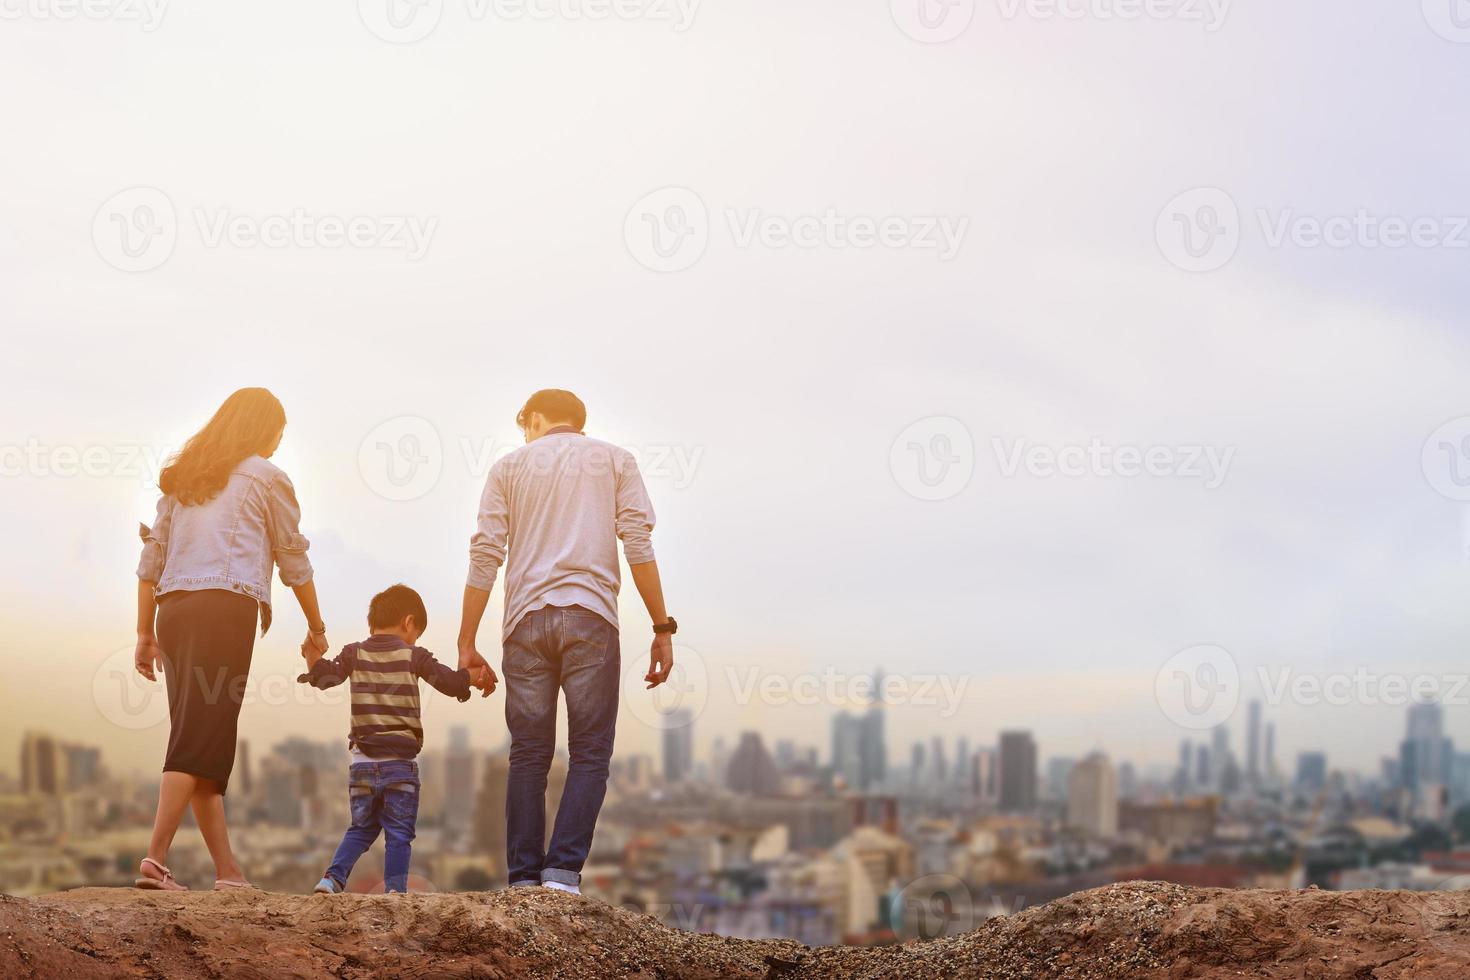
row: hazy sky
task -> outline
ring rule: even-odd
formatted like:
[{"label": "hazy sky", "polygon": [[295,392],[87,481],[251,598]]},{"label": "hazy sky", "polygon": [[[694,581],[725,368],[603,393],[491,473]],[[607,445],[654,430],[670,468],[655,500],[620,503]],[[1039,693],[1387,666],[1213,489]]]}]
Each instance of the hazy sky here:
[{"label": "hazy sky", "polygon": [[[1033,727],[1045,756],[1100,748],[1143,762],[1169,762],[1186,732],[1156,698],[1158,672],[1179,650],[1215,643],[1235,658],[1241,700],[1295,675],[1438,678],[1451,733],[1469,747],[1470,505],[1453,500],[1470,422],[1430,436],[1469,413],[1470,142],[1464,122],[1470,39],[1435,1],[1382,5],[1162,2],[1163,17],[1120,19],[1127,2],[985,3],[915,9],[907,1],[752,3],[627,0],[602,20],[569,0],[523,5],[446,0],[419,8],[261,1],[246,8],[102,0],[114,17],[59,18],[66,0],[0,0],[0,321],[8,352],[3,411],[3,624],[14,642],[0,696],[0,767],[30,726],[105,744],[120,763],[159,766],[167,729],[130,727],[108,678],[131,646],[137,522],[152,515],[151,471],[134,457],[175,447],[237,386],[272,387],[291,418],[278,461],[296,480],[333,644],[360,638],[367,598],[392,580],[413,583],[430,602],[429,646],[451,659],[469,534],[487,460],[519,441],[514,411],[535,387],[571,387],[589,404],[588,432],[639,451],[660,520],[654,538],[700,714],[695,742],[747,728],[827,746],[833,671],[848,679],[879,664],[918,686],[943,681],[960,700],[894,706],[892,756],[936,733],[990,744],[1001,727]],[[1288,695],[1271,708],[1282,761],[1319,746],[1338,764],[1368,769],[1403,736],[1403,702],[1353,693],[1341,705]],[[244,710],[242,732],[263,745],[284,731],[345,737],[346,706],[295,700],[301,617],[279,584],[277,627],[255,649],[259,699]],[[505,737],[499,698],[429,706],[429,740],[463,720],[483,746]],[[619,751],[654,749],[645,696],[627,690]],[[1156,448],[1155,475],[1121,476],[1086,449]],[[644,659],[646,620],[630,587],[623,603],[625,665]],[[498,589],[480,645],[498,664]],[[817,703],[783,703],[780,687],[816,681]],[[1084,475],[1049,474],[1040,449],[1079,464]],[[91,474],[66,475],[71,453],[89,454]]]}]

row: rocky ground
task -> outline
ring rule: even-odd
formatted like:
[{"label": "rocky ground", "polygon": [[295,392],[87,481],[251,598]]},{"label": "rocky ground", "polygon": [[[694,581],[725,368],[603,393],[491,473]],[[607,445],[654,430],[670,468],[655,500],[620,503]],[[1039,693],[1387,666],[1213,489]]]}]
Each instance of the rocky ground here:
[{"label": "rocky ground", "polygon": [[533,889],[479,893],[396,896],[298,896],[264,893],[162,893],[115,889],[84,889],[31,899],[0,897],[0,978],[174,977],[313,978],[691,978],[1063,978],[1105,980],[1120,978],[1470,978],[1470,893],[1230,891],[1136,882],[1087,891],[995,921],[961,937],[878,949],[808,948],[792,942],[744,941],[675,931],[641,915],[556,892]]}]

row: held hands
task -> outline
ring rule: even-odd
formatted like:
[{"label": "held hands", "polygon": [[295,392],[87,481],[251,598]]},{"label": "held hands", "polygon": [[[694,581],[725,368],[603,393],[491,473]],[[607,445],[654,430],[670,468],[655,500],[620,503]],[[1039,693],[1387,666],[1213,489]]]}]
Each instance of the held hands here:
[{"label": "held hands", "polygon": [[301,646],[301,654],[306,661],[308,670],[312,669],[316,664],[328,652],[329,646],[325,633],[316,633],[308,632]]},{"label": "held hands", "polygon": [[498,675],[478,652],[473,644],[462,644],[459,649],[459,667],[469,671],[472,686],[482,692],[482,697],[488,697],[498,687]]},{"label": "held hands", "polygon": [[651,689],[668,682],[674,662],[672,643],[672,637],[668,634],[655,634],[650,651],[650,669],[644,679],[647,683],[646,689]]},{"label": "held hands", "polygon": [[156,637],[150,635],[138,637],[135,649],[135,668],[140,675],[150,681],[156,681],[158,672],[163,670],[163,654]]}]

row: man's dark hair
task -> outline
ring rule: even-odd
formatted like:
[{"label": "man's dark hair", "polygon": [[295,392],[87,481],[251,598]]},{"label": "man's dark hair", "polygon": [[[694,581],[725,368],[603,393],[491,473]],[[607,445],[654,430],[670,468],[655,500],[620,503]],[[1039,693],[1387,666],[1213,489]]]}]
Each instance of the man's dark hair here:
[{"label": "man's dark hair", "polygon": [[426,608],[421,597],[414,589],[402,584],[395,584],[374,596],[369,606],[368,623],[371,629],[396,627],[408,616],[412,615],[421,630],[426,629],[428,624]]},{"label": "man's dark hair", "polygon": [[541,413],[549,422],[571,424],[580,432],[584,427],[586,420],[586,409],[584,403],[572,392],[560,389],[544,389],[536,392],[528,399],[518,414],[516,420],[518,426],[524,430],[532,413]]}]

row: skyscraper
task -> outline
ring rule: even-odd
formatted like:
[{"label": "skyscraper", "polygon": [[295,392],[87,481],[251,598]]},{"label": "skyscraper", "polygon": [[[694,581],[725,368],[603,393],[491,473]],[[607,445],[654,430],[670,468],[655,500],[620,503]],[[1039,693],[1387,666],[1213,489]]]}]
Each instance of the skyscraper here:
[{"label": "skyscraper", "polygon": [[980,803],[986,806],[995,806],[998,800],[999,788],[999,765],[998,750],[988,747],[976,750],[973,763],[975,791]]},{"label": "skyscraper", "polygon": [[831,765],[834,778],[850,789],[860,789],[862,785],[863,770],[862,761],[862,721],[856,716],[843,710],[833,717],[831,740]]},{"label": "skyscraper", "polygon": [[1067,757],[1054,757],[1047,760],[1045,768],[1045,777],[1043,785],[1043,794],[1046,799],[1063,801],[1067,800],[1070,774],[1076,763],[1075,759]]},{"label": "skyscraper", "polygon": [[1247,755],[1246,777],[1248,784],[1253,787],[1260,785],[1262,773],[1261,762],[1261,740],[1262,706],[1260,700],[1250,700],[1248,707]]},{"label": "skyscraper", "polygon": [[676,709],[668,715],[662,735],[663,765],[664,781],[671,784],[681,782],[688,778],[693,768],[693,739],[692,735],[693,715],[691,709]]},{"label": "skyscraper", "polygon": [[942,785],[948,781],[949,777],[948,763],[943,740],[941,736],[933,736],[931,743],[932,767],[935,780]]},{"label": "skyscraper", "polygon": [[1093,753],[1072,767],[1068,774],[1067,799],[1067,824],[1095,838],[1108,839],[1116,836],[1118,828],[1118,791],[1116,775],[1110,760],[1103,753]]},{"label": "skyscraper", "polygon": [[726,787],[732,792],[753,796],[774,796],[779,792],[780,782],[774,761],[765,747],[760,735],[755,732],[747,732],[742,735],[739,743],[728,764],[725,779]]},{"label": "skyscraper", "polygon": [[1217,790],[1224,790],[1233,764],[1232,762],[1228,727],[1222,724],[1213,728],[1210,748],[1211,762],[1212,786]]},{"label": "skyscraper", "polygon": [[1196,747],[1196,754],[1194,788],[1198,790],[1208,792],[1214,787],[1214,775],[1211,763],[1211,752],[1209,746],[1201,744]]},{"label": "skyscraper", "polygon": [[457,725],[450,728],[448,744],[443,759],[445,773],[444,798],[444,820],[446,828],[454,833],[467,833],[473,821],[477,771],[475,756],[470,746],[469,732],[466,727]]},{"label": "skyscraper", "polygon": [[1275,722],[1268,722],[1265,727],[1264,746],[1264,777],[1273,784],[1278,780],[1279,774],[1275,751]]},{"label": "skyscraper", "polygon": [[1305,792],[1317,792],[1325,788],[1328,772],[1326,754],[1321,752],[1303,752],[1298,755],[1296,779],[1297,788]]},{"label": "skyscraper", "polygon": [[[831,758],[833,775],[849,789],[869,790],[883,783],[887,777],[887,752],[884,708],[880,695],[863,714],[859,715],[846,711],[839,712],[832,720],[832,739]],[[874,676],[875,690],[881,693],[883,686],[883,675],[880,669]]]},{"label": "skyscraper", "polygon": [[885,782],[887,777],[886,712],[884,708],[884,673],[879,669],[874,672],[874,700],[863,718],[863,728],[860,741],[861,767],[861,786],[865,791],[874,788]]},{"label": "skyscraper", "polygon": [[1442,805],[1448,787],[1452,781],[1453,743],[1444,735],[1442,706],[1434,702],[1422,702],[1409,706],[1407,720],[1407,736],[1401,747],[1401,770],[1404,787],[1408,791],[1415,816],[1433,819],[1441,817]]},{"label": "skyscraper", "polygon": [[1037,746],[1031,734],[1022,730],[1001,733],[999,747],[999,805],[1002,810],[1013,812],[1027,812],[1035,808],[1037,800]]},{"label": "skyscraper", "polygon": [[51,736],[27,731],[22,740],[20,765],[22,791],[27,794],[56,795],[61,791],[61,760],[56,742]]}]

